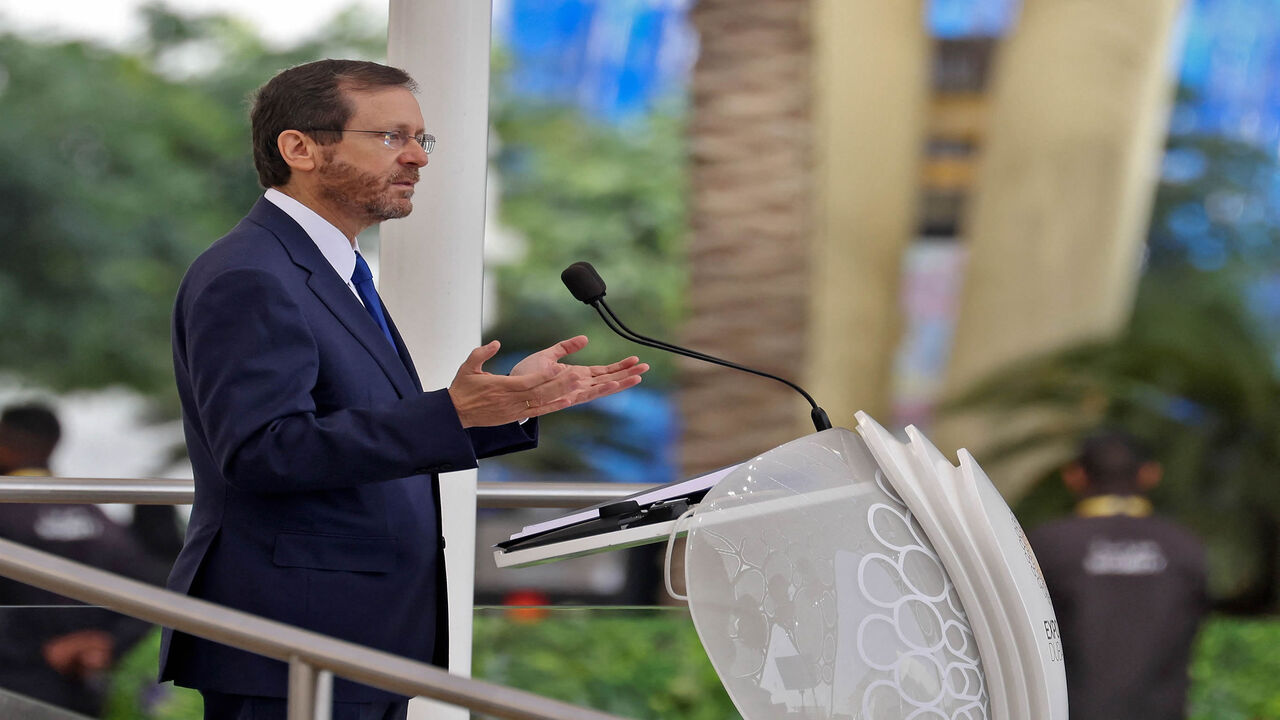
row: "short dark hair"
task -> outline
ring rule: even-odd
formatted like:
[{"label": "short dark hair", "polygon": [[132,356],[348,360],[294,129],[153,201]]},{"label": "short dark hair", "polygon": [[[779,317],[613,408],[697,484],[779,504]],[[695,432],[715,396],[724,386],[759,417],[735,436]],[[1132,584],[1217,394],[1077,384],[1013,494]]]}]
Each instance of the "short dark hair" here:
[{"label": "short dark hair", "polygon": [[292,67],[277,74],[256,92],[250,116],[254,161],[261,185],[266,188],[277,187],[288,182],[292,171],[278,151],[277,140],[282,132],[293,129],[306,132],[322,145],[333,144],[341,138],[340,133],[314,132],[315,129],[343,129],[354,112],[345,92],[401,87],[416,93],[417,85],[404,70],[368,61],[327,59]]},{"label": "short dark hair", "polygon": [[1104,429],[1090,435],[1083,441],[1077,461],[1084,472],[1091,488],[1097,491],[1115,493],[1133,493],[1141,490],[1138,480],[1139,471],[1143,465],[1149,462],[1151,457],[1144,443],[1128,432],[1112,429]]},{"label": "short dark hair", "polygon": [[0,437],[11,437],[22,442],[30,452],[47,457],[51,454],[61,437],[61,426],[54,412],[47,406],[37,403],[31,403],[20,405],[10,406],[0,413]]}]

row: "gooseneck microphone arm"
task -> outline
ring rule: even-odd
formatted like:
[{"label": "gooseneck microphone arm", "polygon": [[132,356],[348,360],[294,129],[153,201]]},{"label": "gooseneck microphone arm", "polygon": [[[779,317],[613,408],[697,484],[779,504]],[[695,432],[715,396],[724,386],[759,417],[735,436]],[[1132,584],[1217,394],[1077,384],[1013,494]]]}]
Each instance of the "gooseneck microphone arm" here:
[{"label": "gooseneck microphone arm", "polygon": [[826,413],[803,388],[790,381],[772,374],[750,368],[719,358],[644,336],[628,328],[616,315],[604,300],[605,284],[593,267],[587,262],[578,262],[571,265],[562,272],[562,280],[575,298],[593,307],[612,331],[624,338],[635,343],[771,379],[784,384],[799,393],[811,406],[811,420],[818,431],[830,429],[832,425]]}]

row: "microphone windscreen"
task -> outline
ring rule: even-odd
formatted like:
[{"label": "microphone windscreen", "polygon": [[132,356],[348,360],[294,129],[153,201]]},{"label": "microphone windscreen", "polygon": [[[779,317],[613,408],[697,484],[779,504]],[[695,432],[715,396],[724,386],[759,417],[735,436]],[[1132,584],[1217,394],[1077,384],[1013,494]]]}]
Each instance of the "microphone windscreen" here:
[{"label": "microphone windscreen", "polygon": [[580,261],[569,265],[561,274],[562,281],[576,299],[585,303],[589,304],[606,295],[606,285],[591,263]]}]

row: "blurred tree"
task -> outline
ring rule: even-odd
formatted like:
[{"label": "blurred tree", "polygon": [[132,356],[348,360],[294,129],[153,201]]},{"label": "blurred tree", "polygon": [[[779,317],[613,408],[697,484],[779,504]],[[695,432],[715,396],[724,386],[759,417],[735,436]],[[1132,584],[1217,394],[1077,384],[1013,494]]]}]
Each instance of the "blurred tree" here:
[{"label": "blurred tree", "polygon": [[586,117],[574,108],[543,103],[508,91],[504,59],[497,58],[490,116],[497,139],[492,159],[501,187],[500,222],[517,237],[516,257],[496,266],[497,312],[488,336],[502,338],[507,363],[565,337],[588,333],[592,344],[579,355],[582,362],[607,362],[636,353],[653,366],[641,389],[546,418],[541,451],[502,458],[505,465],[562,474],[589,470],[625,480],[658,482],[674,478],[674,459],[654,459],[654,453],[671,444],[672,410],[648,391],[664,391],[672,385],[673,357],[634,345],[611,333],[592,309],[574,300],[559,279],[560,271],[577,260],[591,261],[608,283],[608,302],[637,333],[674,341],[683,305],[686,171],[682,113],[675,107],[618,126]]},{"label": "blurred tree", "polygon": [[[271,47],[249,25],[223,14],[187,15],[155,2],[143,9],[147,34],[136,49],[121,51],[81,42],[42,43],[0,34],[0,150],[9,159],[0,170],[0,286],[0,369],[60,391],[123,384],[160,400],[174,413],[168,323],[177,284],[191,259],[234,224],[260,192],[249,153],[248,95],[279,69],[321,57],[383,57],[386,29],[356,8],[339,14],[316,35],[288,48]],[[684,225],[684,146],[678,109],[618,127],[505,91],[502,59],[496,65],[492,120],[500,143],[493,161],[502,178],[502,220],[519,234],[526,248],[519,258],[498,268],[498,325],[492,329],[510,359],[576,333],[591,332],[593,344],[583,355],[592,362],[637,351],[606,331],[591,310],[574,302],[557,279],[561,269],[577,259],[592,260],[612,284],[610,296],[642,332],[670,337],[678,320],[683,276],[679,257]],[[582,469],[580,444],[594,444],[633,460],[652,452],[655,437],[615,431],[636,408],[609,405],[555,419],[567,432],[546,434],[552,445],[533,460],[539,469]],[[656,367],[647,384],[659,388],[670,381],[672,362],[648,353]],[[662,403],[641,402],[649,416],[663,416]]]},{"label": "blurred tree", "polygon": [[1273,151],[1218,134],[1203,131],[1181,132],[1180,126],[1200,127],[1216,110],[1206,106],[1197,90],[1185,85],[1179,89],[1150,226],[1148,265],[1154,270],[1188,266],[1213,272],[1230,264],[1275,272],[1280,261],[1280,180],[1280,166]]},{"label": "blurred tree", "polygon": [[282,67],[329,54],[372,57],[381,48],[381,29],[364,24],[353,10],[341,15],[316,37],[286,50],[271,49],[248,27],[223,15],[183,16],[155,3],[144,10],[149,33],[141,51],[116,51],[83,42],[40,43],[0,34],[0,152],[8,159],[0,169],[0,329],[0,368],[57,390],[125,385],[166,401],[172,396],[168,319],[178,280],[196,254],[233,225],[259,192],[248,149],[246,95]]},{"label": "blurred tree", "polygon": [[1212,135],[1187,135],[1171,137],[1163,164],[1163,180],[1155,201],[1149,239],[1148,266],[1154,270],[1187,266],[1208,271],[1221,269],[1230,264],[1248,264],[1274,271],[1280,259],[1280,167],[1273,154],[1251,145]]},{"label": "blurred tree", "polygon": [[[682,259],[685,212],[684,146],[680,118],[659,114],[633,126],[617,127],[590,121],[568,108],[535,105],[526,100],[495,100],[492,119],[501,144],[493,160],[502,182],[501,222],[518,233],[525,247],[518,262],[498,266],[498,318],[493,332],[504,339],[508,351],[521,353],[543,347],[549,341],[591,330],[591,357],[601,360],[637,352],[638,347],[607,332],[594,311],[574,300],[559,279],[560,272],[574,261],[585,260],[595,265],[608,284],[608,300],[633,330],[660,338],[673,338],[681,314],[684,274]],[[646,382],[669,385],[673,364],[668,356],[651,353],[646,359],[656,368]]]}]

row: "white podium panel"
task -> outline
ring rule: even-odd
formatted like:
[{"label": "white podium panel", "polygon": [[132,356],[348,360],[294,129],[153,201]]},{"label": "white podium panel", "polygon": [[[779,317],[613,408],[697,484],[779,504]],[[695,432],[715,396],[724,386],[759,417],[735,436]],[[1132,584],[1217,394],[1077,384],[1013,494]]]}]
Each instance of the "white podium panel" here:
[{"label": "white podium panel", "polygon": [[690,614],[709,658],[744,720],[1067,720],[1066,683],[1054,612],[1035,557],[1009,507],[971,456],[962,450],[957,468],[914,428],[907,428],[908,442],[898,439],[860,412],[857,434],[841,427],[808,435],[707,479],[705,495],[681,518],[670,522],[656,505],[651,516],[665,521],[645,524],[643,507],[622,515],[618,529],[527,547],[509,546],[494,553],[499,567],[532,564],[664,539],[670,534],[687,533],[685,568]]},{"label": "white podium panel", "polygon": [[978,720],[991,717],[982,660],[966,613],[938,553],[910,509],[897,494],[860,438],[847,430],[835,428],[781,446],[745,464],[719,482],[700,503],[688,524],[686,578],[691,614],[701,640],[723,683],[745,720],[787,717],[869,719],[936,718]]},{"label": "white podium panel", "polygon": [[906,429],[910,442],[900,442],[865,414],[858,412],[859,431],[889,479],[940,550],[942,559],[972,622],[976,640],[985,663],[993,717],[999,720],[1022,718],[1068,720],[1066,679],[1056,618],[1037,560],[1010,508],[970,454],[961,449],[959,467],[954,466],[914,426]]}]

